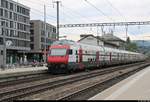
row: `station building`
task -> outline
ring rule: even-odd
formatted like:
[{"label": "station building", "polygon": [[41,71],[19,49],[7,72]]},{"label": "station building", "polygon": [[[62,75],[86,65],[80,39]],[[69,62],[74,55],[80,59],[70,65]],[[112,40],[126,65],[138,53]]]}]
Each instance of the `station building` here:
[{"label": "station building", "polygon": [[3,61],[3,34],[7,35],[6,36],[7,54],[7,64],[21,63],[25,61],[26,61],[27,56],[26,54],[29,50],[30,52],[30,8],[17,2],[10,0],[0,0],[0,53],[0,65],[2,65]]},{"label": "station building", "polygon": [[103,46],[113,48],[119,49],[119,45],[117,45],[113,43],[111,43],[99,37],[97,37],[93,35],[89,34],[90,35],[84,34],[82,35],[80,35],[80,40],[78,42],[86,44],[95,45],[99,46]]}]

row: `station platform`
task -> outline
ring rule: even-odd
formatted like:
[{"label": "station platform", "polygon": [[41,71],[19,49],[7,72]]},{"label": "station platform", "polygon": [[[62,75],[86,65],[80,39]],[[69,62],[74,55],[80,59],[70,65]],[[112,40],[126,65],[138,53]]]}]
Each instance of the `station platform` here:
[{"label": "station platform", "polygon": [[88,100],[150,100],[150,66],[146,68],[137,73],[122,81],[107,89],[91,98]]},{"label": "station platform", "polygon": [[0,78],[3,78],[13,76],[25,75],[30,74],[39,73],[43,73],[47,71],[49,69],[45,66],[41,67],[35,67],[21,68],[14,68],[2,70],[0,68]]}]

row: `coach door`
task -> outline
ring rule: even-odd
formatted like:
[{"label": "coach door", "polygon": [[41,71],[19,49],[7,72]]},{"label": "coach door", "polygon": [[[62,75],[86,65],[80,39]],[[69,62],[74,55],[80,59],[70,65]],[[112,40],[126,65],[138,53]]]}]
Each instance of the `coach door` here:
[{"label": "coach door", "polygon": [[100,55],[99,51],[97,52],[96,53],[96,59],[97,67],[99,67],[100,63]]},{"label": "coach door", "polygon": [[83,59],[83,52],[81,48],[79,50],[79,63],[82,63]]},{"label": "coach door", "polygon": [[96,52],[96,62],[99,63],[99,54],[100,56],[99,52],[100,51]]}]

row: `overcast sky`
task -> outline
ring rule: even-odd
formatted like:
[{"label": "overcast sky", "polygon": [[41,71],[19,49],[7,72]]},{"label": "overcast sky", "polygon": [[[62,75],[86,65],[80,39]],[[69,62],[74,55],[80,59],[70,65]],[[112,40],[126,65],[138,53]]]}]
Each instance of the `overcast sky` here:
[{"label": "overcast sky", "polygon": [[[104,13],[103,14],[99,11],[90,5],[84,0],[58,0],[61,1],[60,12],[60,23],[63,24],[85,23],[93,23],[110,22],[131,21],[150,21],[150,0],[87,0],[100,10]],[[38,19],[42,20],[44,19],[43,15],[44,3],[47,7],[47,22],[51,24],[56,25],[56,4],[51,3],[54,0],[14,0],[27,6],[31,8],[31,19]],[[96,35],[98,31],[99,36],[100,34],[101,36],[101,32],[100,28],[93,28],[87,27],[89,28],[61,28],[60,30],[60,34],[63,35],[67,35],[67,38],[75,41],[79,40],[80,36],[80,34],[92,34]],[[129,26],[128,36],[130,36],[132,40],[144,40],[142,39],[149,40],[150,38],[150,25],[146,25],[148,26]],[[116,27],[113,34],[123,39],[125,39],[125,27]],[[107,32],[111,29],[113,29],[113,27],[105,27],[105,31]]]}]

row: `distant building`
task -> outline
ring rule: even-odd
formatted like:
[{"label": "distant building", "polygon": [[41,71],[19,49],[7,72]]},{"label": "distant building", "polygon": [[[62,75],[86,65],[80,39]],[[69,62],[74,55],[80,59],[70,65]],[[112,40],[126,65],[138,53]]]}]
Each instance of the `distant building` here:
[{"label": "distant building", "polygon": [[[39,20],[31,20],[30,23],[30,41],[31,39],[30,46],[31,50],[30,54],[31,52],[33,56],[34,53],[34,56],[39,57],[36,59],[42,59],[42,56],[44,51],[45,45],[46,45],[47,50],[49,46],[55,41],[56,41],[56,27],[50,24],[46,23],[46,35],[45,34],[45,30],[44,27],[45,25],[43,21]],[[45,42],[45,36],[46,36],[46,43]],[[32,56],[28,56],[30,57]],[[28,58],[30,59],[32,58]]]},{"label": "distant building", "polygon": [[30,51],[30,8],[19,3],[15,2],[11,0],[0,0],[0,35],[0,65],[2,65],[3,61],[3,56],[2,58],[3,52],[3,34],[7,35],[6,36],[7,50],[7,64],[21,63],[25,61],[26,61],[26,52],[29,51]]},{"label": "distant building", "polygon": [[120,47],[115,44],[111,43],[110,43],[106,41],[105,41],[102,39],[98,37],[94,37],[96,36],[89,34],[91,35],[80,35],[80,39],[81,38],[78,42],[86,44],[94,45],[103,46],[114,48],[118,49]]}]

